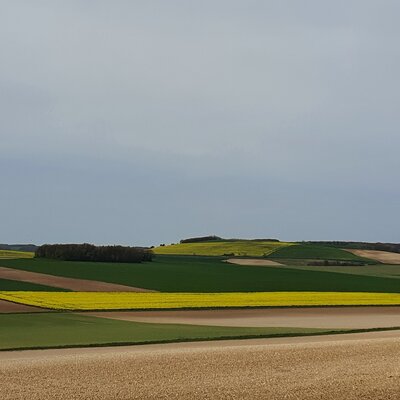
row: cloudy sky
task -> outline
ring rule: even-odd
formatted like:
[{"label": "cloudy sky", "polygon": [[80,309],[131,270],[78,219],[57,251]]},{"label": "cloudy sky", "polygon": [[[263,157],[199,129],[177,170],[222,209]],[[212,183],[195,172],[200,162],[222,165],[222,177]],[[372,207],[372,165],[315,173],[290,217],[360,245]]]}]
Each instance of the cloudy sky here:
[{"label": "cloudy sky", "polygon": [[0,242],[80,242],[148,245],[173,242],[187,236],[213,234],[229,237],[275,237],[285,240],[355,240],[400,242],[400,131],[400,48],[399,1],[386,0],[305,1],[231,0],[174,0],[112,1],[0,0]]}]

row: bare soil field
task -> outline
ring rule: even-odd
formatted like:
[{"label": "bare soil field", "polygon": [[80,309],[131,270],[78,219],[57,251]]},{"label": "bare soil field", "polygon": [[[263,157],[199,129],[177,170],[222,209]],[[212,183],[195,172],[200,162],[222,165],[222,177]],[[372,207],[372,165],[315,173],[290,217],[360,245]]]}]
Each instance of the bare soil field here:
[{"label": "bare soil field", "polygon": [[2,300],[0,300],[0,314],[3,313],[10,313],[31,312],[43,312],[44,310],[40,308],[21,304],[13,303],[8,301]]},{"label": "bare soil field", "polygon": [[367,258],[381,262],[387,264],[400,264],[400,253],[396,253],[383,251],[367,250],[345,249],[345,250],[354,254],[358,256]]},{"label": "bare soil field", "polygon": [[154,291],[146,289],[104,282],[89,280],[63,277],[14,269],[5,267],[0,267],[0,278],[39,284],[75,291],[113,292],[154,292]]},{"label": "bare soil field", "polygon": [[397,400],[400,396],[400,364],[397,359],[400,349],[400,331],[312,337],[193,343],[112,348],[23,351],[0,353],[0,397],[4,400],[30,399],[34,400],[61,399],[237,399],[342,400]]},{"label": "bare soil field", "polygon": [[322,328],[365,329],[389,327],[400,327],[400,307],[344,307],[322,308],[292,308],[270,309],[192,310],[164,311],[139,311],[93,312],[83,313],[87,315],[122,320],[155,323],[172,323],[215,326],[258,327],[281,327]]},{"label": "bare soil field", "polygon": [[247,266],[281,266],[284,265],[280,263],[275,261],[270,260],[256,259],[247,259],[231,258],[226,260],[226,262],[233,264]]}]

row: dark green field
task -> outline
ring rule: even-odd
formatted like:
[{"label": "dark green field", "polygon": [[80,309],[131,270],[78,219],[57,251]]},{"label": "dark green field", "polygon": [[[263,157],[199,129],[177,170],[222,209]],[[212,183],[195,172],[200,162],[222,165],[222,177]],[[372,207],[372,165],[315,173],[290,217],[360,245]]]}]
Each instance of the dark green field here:
[{"label": "dark green field", "polygon": [[26,282],[12,280],[4,279],[0,279],[0,291],[67,291],[67,290],[51,287],[43,285]]},{"label": "dark green field", "polygon": [[122,321],[65,313],[43,313],[39,314],[6,314],[0,315],[0,349],[44,348],[59,347],[108,345],[173,342],[230,338],[268,337],[281,336],[295,336],[333,332],[332,330],[321,329],[291,328],[246,328],[203,326],[172,324],[156,324]]},{"label": "dark green field", "polygon": [[299,259],[322,260],[354,261],[359,261],[376,264],[376,261],[371,261],[371,260],[359,257],[347,251],[340,249],[332,247],[326,247],[317,245],[305,244],[303,245],[301,244],[299,245],[283,247],[277,250],[271,254],[268,258],[285,259]]},{"label": "dark green field", "polygon": [[225,263],[216,257],[157,256],[153,262],[138,264],[123,264],[80,262],[70,262],[39,259],[25,260],[4,260],[3,265],[14,268],[62,276],[96,280],[146,288],[167,292],[214,292],[279,291],[332,291],[385,292],[400,293],[400,287],[399,280],[386,277],[365,276],[312,270],[312,266],[306,270],[287,267],[275,267],[239,266]]}]

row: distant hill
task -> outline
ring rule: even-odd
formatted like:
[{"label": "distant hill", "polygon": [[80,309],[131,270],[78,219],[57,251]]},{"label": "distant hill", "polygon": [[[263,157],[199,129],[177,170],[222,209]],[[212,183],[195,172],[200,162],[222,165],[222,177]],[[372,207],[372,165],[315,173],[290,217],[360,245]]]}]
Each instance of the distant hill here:
[{"label": "distant hill", "polygon": [[208,236],[206,237],[192,238],[181,240],[180,244],[162,245],[153,249],[155,254],[166,255],[207,256],[222,256],[231,257],[235,256],[244,257],[264,257],[288,260],[306,260],[306,262],[315,262],[316,260],[331,261],[345,261],[343,262],[366,264],[376,262],[356,255],[342,249],[338,246],[317,244],[306,242],[281,242],[275,239],[225,239],[215,236]]},{"label": "distant hill", "polygon": [[182,242],[179,244],[164,246],[160,246],[153,249],[156,254],[187,255],[216,256],[242,256],[265,257],[277,250],[283,247],[294,245],[293,243],[289,243],[272,240],[265,240],[261,239],[253,240],[231,239],[218,239],[220,240]]},{"label": "distant hill", "polygon": [[38,246],[37,246],[33,244],[0,244],[0,250],[22,251],[31,252],[35,252]]}]

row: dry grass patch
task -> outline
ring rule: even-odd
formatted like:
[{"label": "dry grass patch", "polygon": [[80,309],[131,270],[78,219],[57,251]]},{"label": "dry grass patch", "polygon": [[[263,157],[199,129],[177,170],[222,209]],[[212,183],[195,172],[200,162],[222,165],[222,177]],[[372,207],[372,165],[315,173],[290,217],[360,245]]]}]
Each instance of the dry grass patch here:
[{"label": "dry grass patch", "polygon": [[345,250],[351,253],[361,257],[370,259],[387,264],[400,264],[400,253],[396,253],[383,251],[369,250],[346,249]]}]

